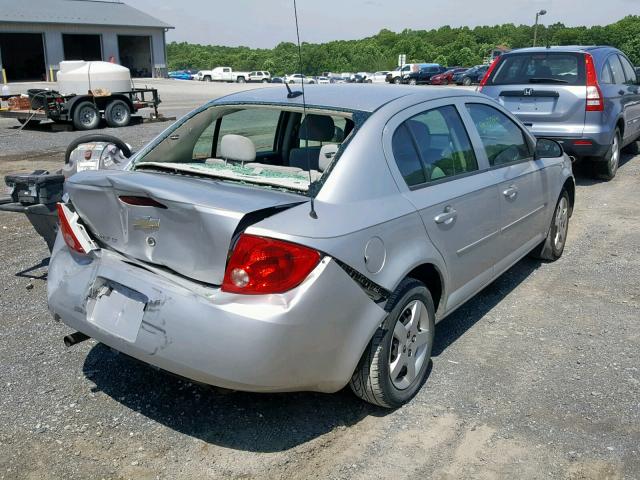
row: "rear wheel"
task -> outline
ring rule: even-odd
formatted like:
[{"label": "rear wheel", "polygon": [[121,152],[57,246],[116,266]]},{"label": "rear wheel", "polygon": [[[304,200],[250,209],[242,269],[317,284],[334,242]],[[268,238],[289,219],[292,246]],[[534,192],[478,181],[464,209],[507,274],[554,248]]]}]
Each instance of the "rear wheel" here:
[{"label": "rear wheel", "polygon": [[398,77],[393,80],[393,83],[398,85],[401,84],[401,78]]},{"label": "rear wheel", "polygon": [[449,83],[448,79],[444,79],[442,82],[442,85],[446,85],[445,86],[449,84]]},{"label": "rear wheel", "polygon": [[100,113],[96,106],[91,101],[81,101],[75,108],[72,117],[74,127],[78,130],[89,130],[97,128],[100,122]]},{"label": "rear wheel", "polygon": [[416,85],[417,83],[416,79],[410,79],[409,81],[409,85]]},{"label": "rear wheel", "polygon": [[465,86],[469,86],[473,83],[472,82],[471,78],[467,77],[465,77],[462,82],[463,85]]},{"label": "rear wheel", "polygon": [[533,257],[549,261],[555,261],[561,257],[565,246],[568,232],[569,221],[570,203],[568,192],[563,190],[557,203],[546,239],[530,253]]},{"label": "rear wheel", "polygon": [[127,103],[122,100],[116,99],[108,104],[105,110],[105,119],[109,127],[117,128],[129,125],[131,118],[131,111]]},{"label": "rear wheel", "polygon": [[205,76],[203,80],[203,81],[207,82],[211,82],[212,80],[213,79],[209,76]]},{"label": "rear wheel", "polygon": [[411,400],[419,390],[426,379],[434,337],[435,313],[433,302],[430,292],[422,282],[409,278],[402,281],[389,300],[390,311],[382,326],[377,330],[364,353],[350,381],[350,387],[357,396],[370,403],[389,408],[397,408]]},{"label": "rear wheel", "polygon": [[264,83],[269,83],[269,80],[265,78],[263,78],[261,82]]},{"label": "rear wheel", "polygon": [[238,77],[236,81],[238,83],[246,83],[246,81],[244,77]]},{"label": "rear wheel", "polygon": [[597,177],[608,181],[614,178],[618,170],[621,151],[620,145],[621,143],[621,137],[620,130],[616,128],[609,151],[607,153],[604,158],[604,161],[596,161],[593,166],[594,168],[594,172]]}]

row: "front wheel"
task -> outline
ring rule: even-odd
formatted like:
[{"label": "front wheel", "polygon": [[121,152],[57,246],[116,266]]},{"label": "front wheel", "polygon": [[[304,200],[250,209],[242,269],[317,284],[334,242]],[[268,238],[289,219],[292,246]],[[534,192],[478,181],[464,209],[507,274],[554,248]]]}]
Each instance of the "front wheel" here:
[{"label": "front wheel", "polygon": [[531,252],[532,256],[539,259],[550,261],[555,261],[561,257],[565,247],[568,231],[569,223],[570,201],[567,190],[563,190],[557,203],[549,230],[547,236],[543,242]]},{"label": "front wheel", "polygon": [[100,122],[100,113],[96,106],[91,101],[81,101],[75,108],[72,117],[74,127],[78,130],[89,130],[97,128]]},{"label": "front wheel", "polygon": [[263,78],[261,82],[264,83],[269,83],[269,80],[265,78],[264,80]]},{"label": "front wheel", "polygon": [[402,83],[402,82],[401,78],[395,78],[393,82],[394,84],[398,85]]},{"label": "front wheel", "polygon": [[415,85],[413,86],[417,85],[417,83],[416,79],[413,79],[409,80],[409,85]]},{"label": "front wheel", "polygon": [[446,86],[449,85],[449,81],[448,79],[444,79],[442,82],[442,85]]},{"label": "front wheel", "polygon": [[387,408],[397,408],[408,402],[416,395],[426,379],[433,343],[435,327],[435,313],[433,301],[430,292],[422,282],[409,278],[404,280],[388,300],[390,311],[382,326],[378,328],[364,353],[350,381],[350,387],[357,396],[370,403]]},{"label": "front wheel", "polygon": [[205,76],[203,80],[205,82],[212,82],[212,78],[209,76]]},{"label": "front wheel", "polygon": [[472,81],[471,78],[467,77],[465,77],[462,82],[463,85],[466,86],[470,86],[472,85]]}]

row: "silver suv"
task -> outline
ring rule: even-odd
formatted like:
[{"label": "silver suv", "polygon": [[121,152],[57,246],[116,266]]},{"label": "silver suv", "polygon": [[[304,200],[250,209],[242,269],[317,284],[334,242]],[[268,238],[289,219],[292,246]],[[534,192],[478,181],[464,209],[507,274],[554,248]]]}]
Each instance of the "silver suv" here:
[{"label": "silver suv", "polygon": [[559,47],[521,49],[501,56],[491,67],[478,90],[495,99],[519,118],[535,136],[555,139],[560,142],[568,154],[579,159],[587,159],[593,161],[594,173],[599,177],[610,181],[615,175],[618,167],[621,148],[626,146],[634,152],[637,148],[636,141],[640,135],[640,95],[636,73],[630,61],[622,52],[612,47],[602,46],[567,46]]}]

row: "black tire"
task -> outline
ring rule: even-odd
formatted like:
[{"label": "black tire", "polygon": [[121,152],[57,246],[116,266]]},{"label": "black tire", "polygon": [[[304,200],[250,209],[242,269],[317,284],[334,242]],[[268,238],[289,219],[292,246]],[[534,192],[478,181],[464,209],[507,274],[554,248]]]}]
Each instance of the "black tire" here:
[{"label": "black tire", "polygon": [[450,84],[449,83],[448,79],[444,79],[442,82],[442,85],[446,86]]},{"label": "black tire", "polygon": [[[433,301],[430,292],[423,283],[411,278],[403,280],[387,302],[389,314],[381,326],[376,332],[364,352],[359,363],[350,380],[350,386],[355,395],[368,402],[385,408],[397,408],[410,401],[417,393],[426,379],[432,350],[435,326],[435,313]],[[400,388],[392,381],[390,373],[390,362],[395,351],[396,358],[407,353],[411,357],[411,344],[416,341],[416,336],[408,333],[405,346],[400,345],[394,335],[396,324],[406,318],[408,306],[415,301],[421,302],[424,310],[428,330],[424,330],[426,342],[420,354],[422,360],[414,378],[406,387]],[[400,353],[401,346],[404,350]]]},{"label": "black tire", "polygon": [[402,83],[402,79],[400,77],[396,77],[393,81],[394,84],[398,85]]},{"label": "black tire", "polygon": [[[563,189],[556,205],[547,236],[544,241],[535,248],[531,253],[532,257],[548,261],[555,261],[561,257],[563,253],[568,233],[570,213],[571,213],[571,206],[568,192]],[[564,223],[559,225],[558,221],[559,215],[564,217]],[[558,235],[562,235],[562,243],[557,243]],[[566,212],[558,212],[562,209],[566,209]]]},{"label": "black tire", "polygon": [[73,125],[78,130],[89,130],[97,128],[99,126],[101,117],[98,109],[91,101],[82,101],[76,105],[75,105],[72,116]]},{"label": "black tire", "polygon": [[467,77],[464,77],[462,81],[462,84],[465,86],[470,86],[472,85],[472,81],[471,78]]},{"label": "black tire", "polygon": [[610,147],[604,158],[595,160],[593,164],[593,172],[595,177],[601,179],[608,181],[612,180],[615,176],[618,170],[621,151],[620,145],[621,143],[621,136],[619,128],[616,128]]},{"label": "black tire", "polygon": [[131,120],[131,110],[128,104],[124,101],[120,99],[115,99],[108,104],[105,110],[104,116],[108,126],[114,128],[124,127],[128,126]]},{"label": "black tire", "polygon": [[25,126],[25,128],[29,128],[37,126],[42,122],[40,120],[36,120],[18,119],[18,121],[20,124]]},{"label": "black tire", "polygon": [[241,84],[246,83],[246,81],[244,77],[237,77],[236,82]]},{"label": "black tire", "polygon": [[205,76],[203,79],[204,82],[211,82],[212,80],[213,79],[209,76]]},{"label": "black tire", "polygon": [[263,83],[269,83],[269,80],[265,78],[260,81]]},{"label": "black tire", "polygon": [[415,79],[410,79],[408,83],[408,84],[413,86],[417,85],[417,80]]}]

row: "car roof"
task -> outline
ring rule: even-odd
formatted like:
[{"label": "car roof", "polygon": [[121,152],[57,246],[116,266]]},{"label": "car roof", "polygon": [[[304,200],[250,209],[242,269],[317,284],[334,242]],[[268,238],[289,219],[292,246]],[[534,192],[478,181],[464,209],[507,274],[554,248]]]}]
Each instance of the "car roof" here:
[{"label": "car roof", "polygon": [[513,50],[502,55],[510,55],[516,53],[533,53],[550,52],[548,51],[557,52],[586,52],[601,49],[615,49],[614,47],[608,46],[599,46],[593,45],[589,46],[573,45],[566,46],[561,46],[539,47],[531,47]]},{"label": "car roof", "polygon": [[[306,104],[311,107],[318,107],[338,110],[372,112],[393,101],[408,96],[415,96],[416,103],[448,97],[461,96],[480,95],[472,91],[451,88],[435,87],[428,87],[418,88],[410,86],[362,85],[346,84],[342,85],[304,85]],[[238,92],[212,101],[209,105],[242,104],[263,104],[303,106],[302,95],[295,98],[287,98],[287,89],[283,87],[266,87]],[[297,85],[292,89],[299,89]]]}]

